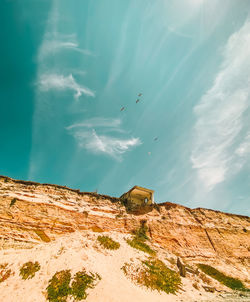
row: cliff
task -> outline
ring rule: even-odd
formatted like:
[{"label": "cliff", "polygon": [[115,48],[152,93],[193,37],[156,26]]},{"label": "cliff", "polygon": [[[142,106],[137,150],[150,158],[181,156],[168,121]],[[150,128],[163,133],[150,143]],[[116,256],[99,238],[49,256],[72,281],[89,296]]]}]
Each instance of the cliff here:
[{"label": "cliff", "polygon": [[176,204],[168,202],[162,203],[136,212],[132,212],[125,208],[121,201],[117,198],[93,193],[82,192],[61,186],[16,180],[0,175],[0,243],[2,247],[32,246],[44,242],[51,242],[63,235],[77,231],[92,230],[92,231],[117,232],[121,234],[129,234],[134,229],[138,228],[142,220],[147,222],[152,244],[160,250],[168,251],[169,255],[181,257],[186,263],[213,263],[217,267],[229,271],[231,275],[239,278],[244,281],[246,285],[250,284],[249,276],[250,254],[250,218],[246,216],[234,215],[202,208],[192,209]]}]

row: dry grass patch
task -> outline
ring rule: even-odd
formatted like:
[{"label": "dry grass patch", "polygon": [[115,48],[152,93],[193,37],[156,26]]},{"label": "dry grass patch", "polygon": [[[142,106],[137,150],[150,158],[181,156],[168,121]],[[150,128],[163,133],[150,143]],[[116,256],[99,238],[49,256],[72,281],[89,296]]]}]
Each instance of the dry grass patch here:
[{"label": "dry grass patch", "polygon": [[97,240],[99,241],[99,242],[105,249],[116,250],[120,248],[120,243],[119,243],[115,241],[111,238],[108,236],[98,236]]},{"label": "dry grass patch", "polygon": [[71,275],[70,270],[63,270],[54,274],[54,276],[49,280],[49,284],[47,288],[47,299],[51,302],[66,302],[67,300],[68,295],[71,294],[71,290],[70,285]]},{"label": "dry grass patch", "polygon": [[153,256],[154,254],[155,256],[156,252],[150,248],[147,244],[141,241],[136,238],[131,239],[133,240],[128,239],[127,242],[130,246],[134,248],[149,254]]},{"label": "dry grass patch", "polygon": [[104,232],[103,229],[98,226],[95,226],[91,227],[91,230],[94,232],[100,233]]},{"label": "dry grass patch", "polygon": [[71,278],[71,274],[70,270],[63,270],[56,273],[54,275],[49,281],[49,284],[47,288],[47,299],[51,302],[66,302],[69,297],[73,297],[74,301],[78,301],[86,299],[88,294],[87,294],[86,290],[90,288],[94,288],[96,285],[98,280],[102,279],[98,274],[88,273],[84,270],[77,272],[74,276],[72,281]]},{"label": "dry grass patch", "polygon": [[91,273],[87,274],[85,270],[78,272],[74,275],[74,278],[71,285],[71,294],[74,298],[76,300],[82,300],[87,298],[87,295],[86,290],[89,288],[93,288],[95,287],[98,280],[101,280],[101,277],[97,274]]},{"label": "dry grass patch", "polygon": [[132,263],[125,263],[122,269],[127,276],[133,281],[140,285],[146,286],[148,288],[155,290],[162,291],[168,294],[170,293],[175,294],[180,288],[181,284],[181,280],[179,274],[172,270],[167,267],[161,260],[151,257],[146,260],[141,261],[140,265]]},{"label": "dry grass patch", "polygon": [[0,264],[0,283],[5,281],[6,280],[13,274],[10,268],[9,267],[8,263],[3,263],[5,264]]},{"label": "dry grass patch", "polygon": [[206,274],[215,279],[226,286],[234,290],[247,290],[242,282],[238,279],[231,277],[230,277],[219,271],[213,267],[205,264],[198,264],[198,267]]},{"label": "dry grass patch", "polygon": [[17,241],[13,239],[0,239],[0,249],[11,249],[9,248],[18,249],[29,249],[33,248],[36,244],[31,242],[27,242],[23,241],[24,242]]},{"label": "dry grass patch", "polygon": [[137,229],[132,232],[133,236],[134,235],[132,239],[128,239],[127,242],[130,246],[136,249],[140,250],[149,254],[152,256],[156,255],[156,251],[155,251],[152,249],[150,247],[145,241],[149,240],[149,237],[147,236],[148,228],[145,221],[142,221],[141,224],[140,228]]},{"label": "dry grass patch", "polygon": [[34,232],[39,236],[41,240],[45,242],[49,242],[51,241],[49,237],[47,236],[43,230],[39,229],[35,229]]},{"label": "dry grass patch", "polygon": [[29,261],[24,264],[23,265],[20,269],[20,273],[19,274],[24,280],[33,278],[34,277],[36,272],[40,270],[40,264],[36,261],[37,262],[33,262]]}]

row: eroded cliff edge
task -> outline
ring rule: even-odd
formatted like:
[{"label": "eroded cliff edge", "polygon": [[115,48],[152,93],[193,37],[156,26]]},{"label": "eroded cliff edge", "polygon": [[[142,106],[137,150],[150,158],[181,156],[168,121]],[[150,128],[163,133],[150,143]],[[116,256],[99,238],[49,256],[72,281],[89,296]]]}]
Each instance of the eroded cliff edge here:
[{"label": "eroded cliff edge", "polygon": [[60,186],[15,180],[4,176],[0,176],[0,237],[1,245],[5,247],[9,244],[18,246],[21,242],[30,245],[43,241],[50,241],[63,234],[80,230],[96,229],[102,231],[116,231],[122,233],[128,233],[139,226],[141,220],[146,220],[151,238],[153,243],[175,255],[179,256],[188,261],[197,262],[215,263],[219,267],[229,267],[232,276],[239,277],[249,284],[248,274],[250,261],[250,218],[246,216],[235,215],[201,208],[193,209],[169,202],[159,204],[142,213],[129,213],[118,198],[92,193],[83,192]]}]

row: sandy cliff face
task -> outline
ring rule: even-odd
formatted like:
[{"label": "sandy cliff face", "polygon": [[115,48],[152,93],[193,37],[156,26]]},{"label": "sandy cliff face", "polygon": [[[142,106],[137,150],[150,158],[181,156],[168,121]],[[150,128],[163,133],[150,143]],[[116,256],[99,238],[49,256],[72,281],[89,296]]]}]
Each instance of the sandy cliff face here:
[{"label": "sandy cliff face", "polygon": [[250,260],[250,218],[206,209],[192,209],[172,203],[163,203],[154,208],[147,209],[144,214],[128,213],[119,199],[93,193],[85,193],[63,187],[52,185],[44,185],[28,182],[18,181],[5,177],[0,177],[0,238],[2,246],[10,244],[19,246],[23,241],[26,245],[52,241],[62,234],[84,230],[115,231],[122,233],[128,233],[139,226],[141,220],[146,220],[148,225],[152,243],[174,255],[178,255],[187,261],[195,262],[214,263],[218,267],[228,268],[232,276],[241,277],[248,285],[249,281],[248,275]]}]

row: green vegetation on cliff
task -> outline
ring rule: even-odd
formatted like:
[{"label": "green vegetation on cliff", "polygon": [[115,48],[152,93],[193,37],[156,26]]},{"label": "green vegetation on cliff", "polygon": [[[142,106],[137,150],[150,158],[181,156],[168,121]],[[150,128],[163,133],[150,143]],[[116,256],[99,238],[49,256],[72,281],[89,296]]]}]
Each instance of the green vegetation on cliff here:
[{"label": "green vegetation on cliff", "polygon": [[203,264],[198,264],[198,267],[205,273],[218,281],[228,287],[234,290],[246,290],[246,289],[243,283],[238,279],[231,277],[230,277],[219,271],[213,267],[209,265]]}]

